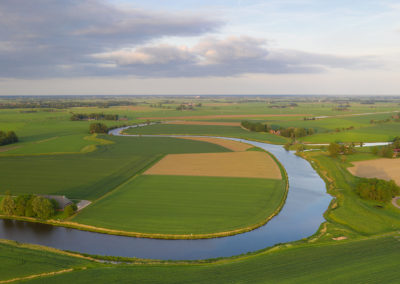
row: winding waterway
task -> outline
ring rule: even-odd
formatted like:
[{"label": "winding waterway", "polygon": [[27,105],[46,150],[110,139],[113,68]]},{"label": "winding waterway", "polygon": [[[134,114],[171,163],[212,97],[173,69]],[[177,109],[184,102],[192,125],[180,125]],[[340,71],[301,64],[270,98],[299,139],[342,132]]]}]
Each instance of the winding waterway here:
[{"label": "winding waterway", "polygon": [[[60,249],[92,254],[170,260],[189,260],[222,257],[227,257],[254,251],[278,244],[298,240],[309,236],[316,232],[320,224],[324,221],[323,214],[332,199],[326,192],[325,183],[307,161],[297,156],[292,152],[285,151],[282,146],[240,139],[217,137],[219,138],[245,142],[264,149],[273,154],[286,169],[289,180],[289,190],[286,202],[280,213],[265,225],[252,231],[237,235],[222,238],[191,240],[169,240],[137,238],[102,234],[66,228],[34,223],[9,220],[0,220],[0,238],[14,240],[20,242],[38,244]],[[119,135],[120,129],[114,129],[110,134]]]}]

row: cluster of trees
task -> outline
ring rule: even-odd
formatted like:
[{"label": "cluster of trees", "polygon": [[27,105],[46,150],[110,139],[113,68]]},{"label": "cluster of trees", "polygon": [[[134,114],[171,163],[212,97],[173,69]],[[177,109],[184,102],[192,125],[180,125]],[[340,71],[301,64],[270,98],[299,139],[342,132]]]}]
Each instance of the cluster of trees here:
[{"label": "cluster of trees", "polygon": [[97,113],[85,114],[81,114],[77,113],[79,114],[73,114],[70,119],[70,120],[74,121],[89,120],[89,119],[94,120],[115,120],[113,121],[119,120],[119,115],[117,114],[111,114]]},{"label": "cluster of trees", "polygon": [[313,135],[315,132],[313,128],[300,128],[291,127],[287,128],[280,128],[279,131],[281,136],[292,138],[297,138],[304,137],[309,135]]},{"label": "cluster of trees", "polygon": [[30,195],[21,195],[16,197],[12,197],[8,192],[0,204],[0,208],[5,215],[10,215],[31,217],[35,217],[44,220],[48,219],[54,215],[57,204],[56,202],[45,198],[40,196]]},{"label": "cluster of trees", "polygon": [[181,104],[175,108],[177,109],[175,110],[195,110],[195,107],[202,107],[202,103],[199,103],[195,104],[191,103],[189,104]]},{"label": "cluster of trees", "polygon": [[400,137],[397,137],[393,139],[393,143],[385,146],[380,147],[376,147],[376,146],[371,149],[372,153],[379,156],[389,158],[393,158],[395,149],[400,149]]},{"label": "cluster of trees", "polygon": [[108,133],[109,129],[105,124],[101,123],[91,123],[89,127],[89,131],[91,134],[96,133]]},{"label": "cluster of trees", "polygon": [[338,143],[332,142],[328,147],[328,151],[330,156],[332,157],[336,157],[340,154],[349,155],[355,153],[355,144],[353,143],[343,144],[345,143]]},{"label": "cluster of trees", "polygon": [[10,131],[6,132],[0,130],[0,146],[14,143],[18,142],[18,138],[15,132],[14,131]]},{"label": "cluster of trees", "polygon": [[374,178],[370,179],[363,178],[356,187],[356,191],[359,196],[364,199],[377,201],[386,203],[390,201],[394,197],[400,194],[400,187],[396,185],[393,180],[389,181],[382,180]]},{"label": "cluster of trees", "polygon": [[309,129],[305,128],[300,128],[292,127],[286,128],[280,127],[275,130],[270,126],[269,125],[258,122],[254,122],[248,121],[247,120],[241,122],[242,127],[243,127],[251,131],[260,132],[269,132],[273,129],[274,133],[284,137],[295,138],[293,139],[298,138],[314,134],[315,133],[314,129],[310,128]]}]

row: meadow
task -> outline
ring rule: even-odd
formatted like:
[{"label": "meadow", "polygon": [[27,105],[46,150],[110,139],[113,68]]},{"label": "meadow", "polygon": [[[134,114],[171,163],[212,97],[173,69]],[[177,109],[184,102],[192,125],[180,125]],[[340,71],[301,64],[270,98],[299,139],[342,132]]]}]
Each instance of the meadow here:
[{"label": "meadow", "polygon": [[241,228],[261,222],[273,213],[281,203],[285,195],[286,190],[284,181],[279,180],[244,178],[177,176],[146,175],[138,177],[89,207],[77,215],[72,221],[94,226],[134,232],[172,234],[205,234],[235,230]]},{"label": "meadow", "polygon": [[83,154],[44,155],[5,156],[0,159],[0,188],[3,193],[8,190],[13,194],[52,194],[65,195],[69,198],[95,200],[131,177],[161,156],[170,153],[202,153],[231,151],[221,146],[205,142],[190,140],[169,138],[123,137],[106,137],[114,144],[100,145],[96,151]]}]

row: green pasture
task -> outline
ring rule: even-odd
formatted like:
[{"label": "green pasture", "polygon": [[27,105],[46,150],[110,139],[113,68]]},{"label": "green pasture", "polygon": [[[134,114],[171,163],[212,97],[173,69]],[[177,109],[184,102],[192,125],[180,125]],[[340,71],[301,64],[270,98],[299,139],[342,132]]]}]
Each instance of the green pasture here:
[{"label": "green pasture", "polygon": [[38,274],[51,272],[78,267],[90,264],[90,262],[84,259],[64,255],[48,251],[19,246],[12,242],[0,242],[0,281],[9,280],[15,278]]},{"label": "green pasture", "polygon": [[377,238],[347,242],[341,242],[326,244],[303,245],[280,249],[263,253],[258,253],[252,256],[229,260],[213,264],[169,264],[120,265],[108,266],[101,265],[85,270],[76,270],[72,272],[28,281],[30,283],[85,283],[89,282],[104,283],[111,283],[115,282],[122,283],[281,283],[285,284],[314,283],[398,283],[399,276],[398,272],[400,247],[398,236],[388,236]]},{"label": "green pasture", "polygon": [[268,133],[252,132],[245,130],[238,126],[226,126],[204,125],[184,125],[162,124],[157,124],[148,126],[136,128],[131,128],[125,131],[128,134],[152,135],[157,134],[162,134],[171,135],[175,134],[188,135],[206,135],[215,136],[234,137],[246,139],[261,140],[270,142],[275,143],[284,143],[288,140],[286,138],[271,134]]},{"label": "green pasture", "polygon": [[277,180],[245,178],[177,176],[143,175],[126,184],[81,212],[72,220],[79,223],[113,229],[144,233],[187,234],[197,234],[223,232],[241,228],[261,222],[273,213],[281,203],[285,193],[285,182]]},{"label": "green pasture", "polygon": [[[362,200],[354,191],[359,178],[350,174],[347,169],[351,164],[347,162],[341,162],[339,158],[333,158],[328,156],[324,153],[309,153],[305,154],[313,159],[318,170],[326,172],[334,180],[333,187],[328,192],[337,198],[336,202],[337,204],[334,209],[328,211],[325,218],[334,223],[339,224],[350,230],[363,235],[369,235],[387,232],[400,229],[400,212],[394,208],[390,203],[382,208],[381,205],[371,201]],[[355,158],[354,160],[362,160],[362,155],[359,159]],[[345,157],[350,159],[351,155]]]},{"label": "green pasture", "polygon": [[169,138],[123,137],[102,136],[115,143],[99,146],[97,151],[84,154],[26,156],[5,156],[0,158],[0,194],[8,190],[13,194],[56,194],[65,195],[70,198],[94,200],[128,179],[160,156],[170,153],[201,153],[230,151],[226,148],[210,143],[191,140]]}]

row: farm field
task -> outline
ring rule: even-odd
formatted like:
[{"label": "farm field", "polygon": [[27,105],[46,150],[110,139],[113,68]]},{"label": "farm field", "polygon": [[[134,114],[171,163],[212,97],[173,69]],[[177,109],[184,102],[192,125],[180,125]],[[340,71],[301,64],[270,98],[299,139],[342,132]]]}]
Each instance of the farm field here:
[{"label": "farm field", "polygon": [[275,211],[285,196],[285,182],[281,180],[244,178],[177,176],[145,175],[136,178],[111,194],[95,203],[77,215],[72,221],[99,227],[144,233],[181,234],[203,234],[229,231],[245,227],[263,221]]},{"label": "farm field", "polygon": [[353,175],[361,177],[371,178],[375,178],[387,180],[394,180],[400,186],[400,159],[377,159],[376,160],[353,162],[354,167],[349,167],[348,169]]},{"label": "farm field", "polygon": [[240,127],[236,126],[221,126],[199,125],[183,125],[161,124],[156,124],[154,125],[137,128],[131,128],[125,131],[126,135],[127,134],[153,135],[157,134],[174,135],[172,134],[191,135],[205,135],[216,136],[233,137],[266,141],[273,143],[284,143],[288,140],[286,138],[268,133],[252,132],[245,130]]},{"label": "farm field", "polygon": [[281,173],[277,164],[267,153],[258,151],[249,151],[245,152],[219,153],[191,154],[180,154],[168,155],[144,172],[145,175],[172,175],[195,176],[208,176],[231,177],[263,178],[276,179],[281,179]]},{"label": "farm field", "polygon": [[199,141],[169,138],[121,137],[108,137],[104,138],[115,143],[98,146],[98,151],[83,154],[24,156],[5,156],[0,159],[0,188],[10,191],[14,194],[52,194],[65,195],[70,198],[95,200],[134,175],[153,161],[165,154],[172,153],[202,153],[231,151],[218,145]]},{"label": "farm field", "polygon": [[222,146],[235,152],[238,152],[245,151],[253,147],[254,146],[241,142],[223,139],[204,137],[181,137],[181,139],[188,139],[192,140],[208,142]]}]

